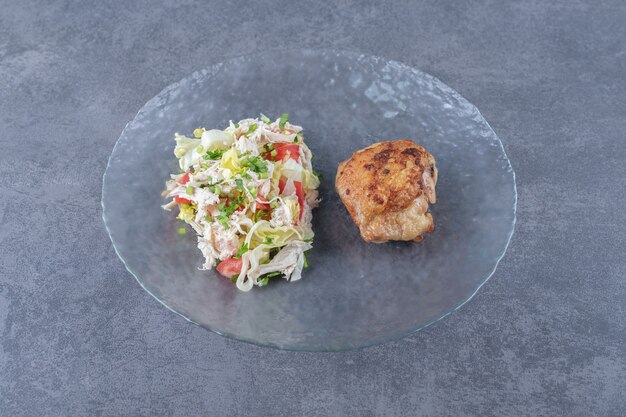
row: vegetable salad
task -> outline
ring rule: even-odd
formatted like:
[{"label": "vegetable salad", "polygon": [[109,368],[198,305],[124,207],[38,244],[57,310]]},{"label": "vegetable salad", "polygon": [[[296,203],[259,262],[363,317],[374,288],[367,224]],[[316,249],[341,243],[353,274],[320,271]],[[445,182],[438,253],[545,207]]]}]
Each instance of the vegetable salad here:
[{"label": "vegetable salad", "polygon": [[261,114],[259,118],[241,120],[235,123],[231,121],[225,130],[197,128],[191,137],[175,134],[176,147],[173,154],[179,159],[180,173],[171,175],[162,194],[172,200],[162,208],[169,210],[177,206],[179,210],[178,218],[190,225],[197,234],[199,248],[205,258],[203,269],[215,268],[222,275],[232,279],[240,290],[248,291],[255,286],[266,286],[272,277],[282,277],[289,281],[300,280],[303,268],[307,267],[306,252],[311,249],[314,234],[311,225],[313,208],[317,206],[319,177],[312,169],[312,154],[305,142],[301,127],[288,122],[288,113],[273,121]]}]

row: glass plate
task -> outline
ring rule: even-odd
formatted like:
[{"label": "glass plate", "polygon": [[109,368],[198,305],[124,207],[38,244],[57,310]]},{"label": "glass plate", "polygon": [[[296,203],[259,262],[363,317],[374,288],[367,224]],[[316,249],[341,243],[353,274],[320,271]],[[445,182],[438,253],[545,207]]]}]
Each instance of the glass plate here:
[{"label": "glass plate", "polygon": [[[112,153],[103,180],[103,217],[117,254],[142,286],[160,302],[189,320],[219,334],[252,343],[291,350],[318,351],[346,350],[372,345],[407,335],[453,312],[471,298],[493,273],[506,249],[514,229],[516,202],[515,174],[497,136],[473,105],[435,78],[403,64],[375,57],[343,52],[300,50],[268,52],[229,60],[199,71],[172,85],[150,100],[124,129]],[[323,174],[320,206],[314,212],[315,243],[301,281],[290,283],[279,279],[245,294],[213,271],[199,271],[203,260],[193,233],[179,236],[176,213],[163,211],[160,193],[169,174],[179,170],[173,152],[175,132],[190,134],[195,127],[226,128],[228,121],[257,116],[261,112],[273,118],[288,111],[293,122],[303,126],[307,143],[314,153],[314,168]],[[333,188],[337,164],[355,151],[377,141],[411,138],[434,155],[439,169],[438,202],[431,209],[437,229],[420,244],[401,242],[378,244],[364,242]]]}]

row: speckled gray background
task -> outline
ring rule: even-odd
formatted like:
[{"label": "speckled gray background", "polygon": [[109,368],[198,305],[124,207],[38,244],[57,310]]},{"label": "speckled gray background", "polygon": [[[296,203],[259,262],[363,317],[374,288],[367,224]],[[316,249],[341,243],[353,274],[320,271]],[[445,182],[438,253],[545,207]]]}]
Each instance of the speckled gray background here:
[{"label": "speckled gray background", "polygon": [[[622,1],[533,1],[325,2],[259,1],[248,7],[244,2],[134,2],[0,1],[0,344],[0,416],[383,416],[624,416],[626,412],[626,210],[626,4]],[[217,60],[261,49],[299,46],[338,48],[385,56],[432,73],[476,104],[501,138],[517,172],[519,197],[517,231],[499,270],[472,301],[451,317],[402,341],[354,352],[314,354],[283,352],[227,340],[188,323],[167,310],[141,289],[116,257],[101,220],[100,189],[105,163],[121,130],[143,104],[165,86]]]}]

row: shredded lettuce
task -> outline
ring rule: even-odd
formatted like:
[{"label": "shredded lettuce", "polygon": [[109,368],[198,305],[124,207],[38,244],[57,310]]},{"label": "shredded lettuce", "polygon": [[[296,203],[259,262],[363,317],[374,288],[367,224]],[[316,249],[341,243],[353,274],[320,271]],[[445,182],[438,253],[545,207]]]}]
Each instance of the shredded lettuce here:
[{"label": "shredded lettuce", "polygon": [[187,137],[183,135],[175,134],[176,147],[175,148],[174,153],[177,158],[179,158],[179,165],[182,170],[185,170],[199,160],[201,156],[197,151],[197,147],[201,145],[201,140]]},{"label": "shredded lettuce", "polygon": [[295,241],[289,243],[277,253],[269,263],[259,263],[255,266],[251,266],[247,274],[255,280],[262,275],[275,271],[282,271],[286,279],[292,281],[300,280],[302,271],[305,262],[304,251],[311,249],[312,246],[308,243],[301,241]]},{"label": "shredded lettuce", "polygon": [[201,138],[201,143],[205,150],[227,149],[233,145],[235,141],[235,136],[231,133],[216,129],[211,129],[213,130],[203,131]]},{"label": "shredded lettuce", "polygon": [[271,239],[272,243],[267,245],[269,247],[280,247],[293,240],[305,240],[313,237],[313,231],[309,228],[304,228],[297,226],[287,226],[273,227],[269,221],[261,220],[253,227],[246,238],[246,242],[249,248],[255,248],[267,241],[267,237]]},{"label": "shredded lettuce", "polygon": [[180,210],[178,217],[180,219],[188,223],[193,220],[195,216],[195,212],[193,207],[191,205],[187,204],[180,204],[179,208]]},{"label": "shredded lettuce", "polygon": [[221,160],[220,165],[222,169],[227,170],[230,175],[224,175],[224,177],[230,177],[240,173],[244,172],[244,170],[240,163],[239,164],[238,154],[235,148],[231,148],[223,154]]}]

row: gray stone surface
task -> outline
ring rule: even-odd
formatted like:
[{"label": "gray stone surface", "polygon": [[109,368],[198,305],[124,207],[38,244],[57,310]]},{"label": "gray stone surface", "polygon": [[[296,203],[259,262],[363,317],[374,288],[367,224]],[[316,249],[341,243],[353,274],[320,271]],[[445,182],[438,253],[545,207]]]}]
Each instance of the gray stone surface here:
[{"label": "gray stone surface", "polygon": [[[256,2],[136,1],[132,2],[0,1],[0,393],[0,415],[5,416],[379,416],[626,416],[626,243],[626,24],[626,6],[623,1],[554,1],[322,2],[260,1]],[[518,226],[511,245],[496,273],[473,300],[449,318],[404,340],[358,351],[322,354],[283,352],[227,340],[188,323],[159,304],[139,287],[116,257],[101,220],[100,189],[107,158],[121,130],[143,104],[165,86],[217,60],[262,49],[298,46],[331,47],[381,55],[413,65],[440,78],[480,108],[504,143],[518,176]]]}]

